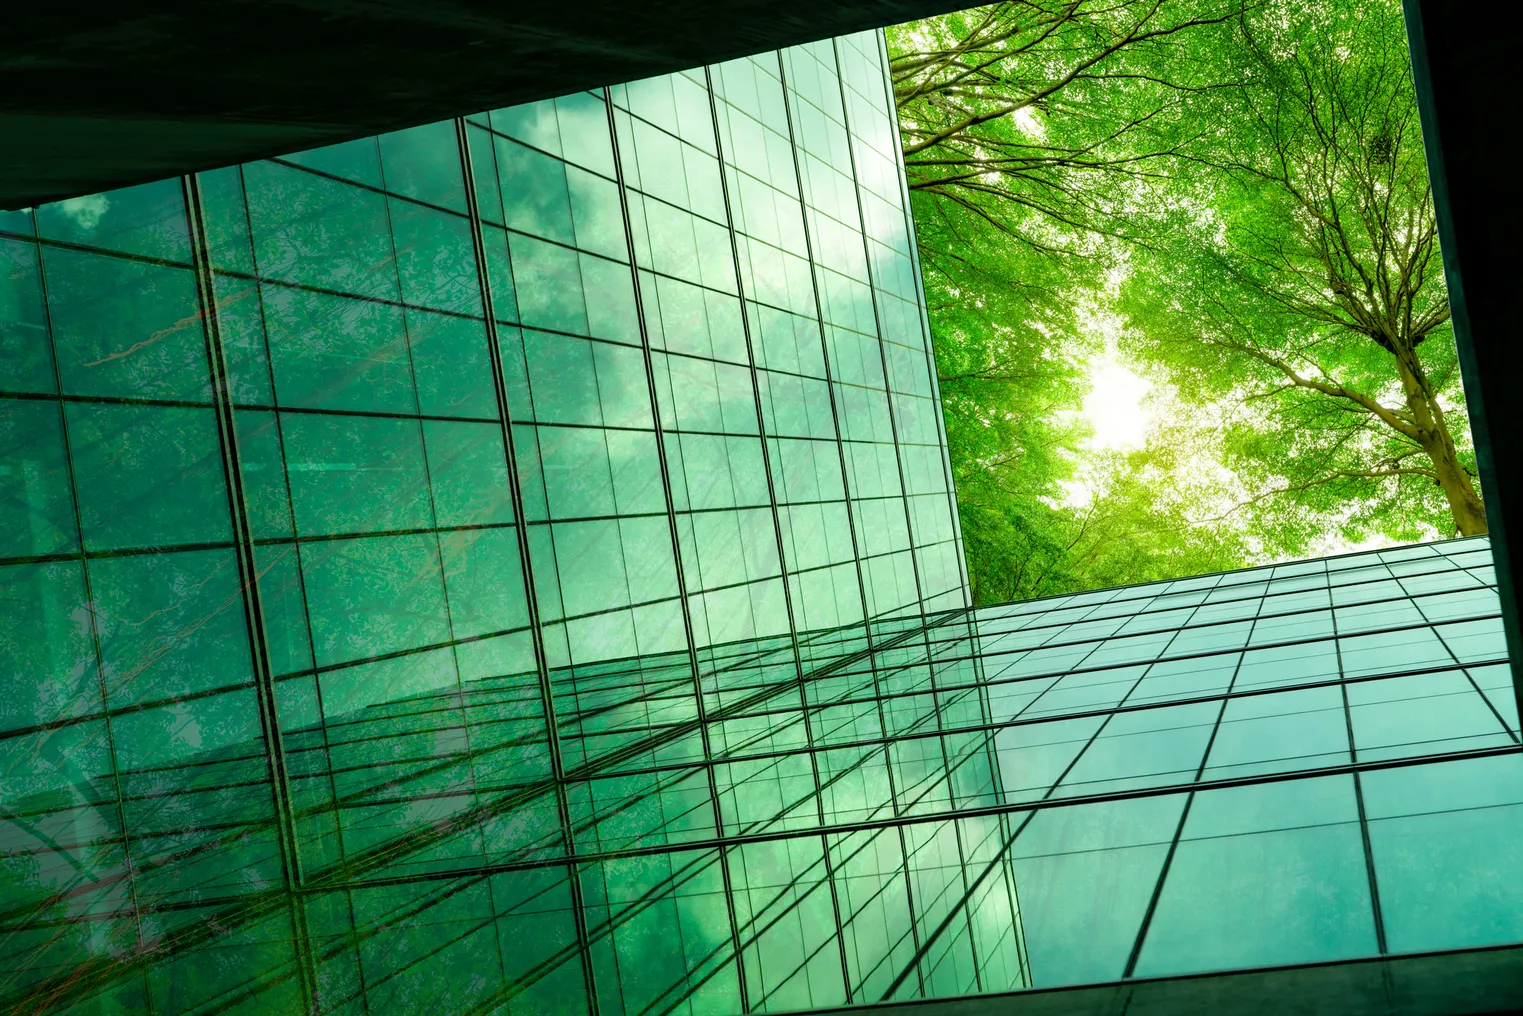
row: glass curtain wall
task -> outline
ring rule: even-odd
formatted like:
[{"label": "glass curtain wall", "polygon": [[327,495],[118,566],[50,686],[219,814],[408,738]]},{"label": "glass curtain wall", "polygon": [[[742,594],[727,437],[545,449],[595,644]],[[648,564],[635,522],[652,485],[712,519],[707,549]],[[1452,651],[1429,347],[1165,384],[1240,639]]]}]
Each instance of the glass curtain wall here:
[{"label": "glass curtain wall", "polygon": [[1015,876],[1033,981],[1044,986],[1292,964],[1523,942],[1523,894],[1510,874],[1523,856],[1523,769],[1516,704],[1488,543],[1480,537],[976,610],[975,637],[1012,839],[1005,854]]},{"label": "glass curtain wall", "polygon": [[[942,669],[925,662],[924,615],[968,603],[880,37],[868,34],[0,216],[0,635],[4,997],[23,1011],[374,1011],[739,1012],[875,999],[942,916],[951,885],[982,842],[884,829],[773,842],[771,834],[900,815],[951,799],[940,751],[826,747],[982,716],[977,693],[937,691]],[[1022,984],[1020,962],[980,964],[970,924],[955,958],[924,957],[900,994]],[[984,952],[1018,935],[1010,886],[989,902]],[[894,646],[922,660],[909,668],[873,656]]]}]

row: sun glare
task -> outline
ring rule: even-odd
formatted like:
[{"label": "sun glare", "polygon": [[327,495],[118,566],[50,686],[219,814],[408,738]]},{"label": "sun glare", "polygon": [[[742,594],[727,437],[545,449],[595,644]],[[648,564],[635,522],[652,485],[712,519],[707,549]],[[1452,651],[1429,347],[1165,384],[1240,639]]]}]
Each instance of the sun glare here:
[{"label": "sun glare", "polygon": [[1090,390],[1084,401],[1082,414],[1094,430],[1088,445],[1097,450],[1115,449],[1120,450],[1141,448],[1145,445],[1152,414],[1144,399],[1153,385],[1107,354],[1093,361],[1090,370]]}]

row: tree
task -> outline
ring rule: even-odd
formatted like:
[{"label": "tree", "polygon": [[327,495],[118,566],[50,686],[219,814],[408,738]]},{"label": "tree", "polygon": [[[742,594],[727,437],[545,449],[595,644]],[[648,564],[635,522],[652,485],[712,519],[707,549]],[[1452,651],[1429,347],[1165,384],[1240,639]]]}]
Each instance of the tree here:
[{"label": "tree", "polygon": [[[937,332],[935,347],[959,511],[975,603],[993,603],[1238,567],[1248,561],[1249,549],[1234,527],[1202,527],[1194,521],[1200,491],[1180,481],[1177,446],[1188,446],[1195,435],[1133,452],[1096,455],[1085,448],[1089,428],[1077,414],[1086,393],[1087,362],[1102,350],[1081,316],[1081,293],[1065,286],[1072,277],[1063,264],[1035,255],[1002,233],[985,231],[968,257],[941,259],[939,270],[926,272],[927,296]],[[950,225],[940,216],[916,224],[921,243],[947,244]],[[1072,503],[1067,487],[1080,482],[1091,489],[1083,504]],[[1017,273],[1023,284],[1001,281],[1000,269]]]},{"label": "tree", "polygon": [[[963,533],[975,602],[988,603],[1068,591],[1099,582],[1135,581],[1244,563],[1240,552],[1220,549],[1214,541],[1170,536],[1187,532],[1179,504],[1158,504],[1160,488],[1141,484],[1135,462],[1127,479],[1110,478],[1081,513],[1064,504],[1065,487],[1085,459],[1084,428],[1075,418],[1085,395],[1086,362],[1100,350],[1077,311],[1118,263],[1110,241],[1129,232],[1125,194],[1192,136],[1182,99],[1214,88],[1197,34],[1230,34],[1237,1],[1166,3],[1155,0],[1022,0],[891,29],[891,72],[901,124]],[[1188,548],[1195,564],[1181,565],[1178,551]]]},{"label": "tree", "polygon": [[[891,69],[922,256],[969,565],[979,603],[1298,555],[1337,538],[1407,540],[1484,531],[1398,0],[1029,0],[949,15],[890,32]],[[1099,344],[1076,309],[1091,304],[1126,319],[1121,351],[1133,366],[1179,394],[1141,452],[1099,455],[1074,421]],[[1082,472],[1094,496],[1081,503],[1064,493]]]},{"label": "tree", "polygon": [[1155,364],[1198,402],[1233,400],[1241,409],[1229,431],[1231,464],[1257,488],[1246,510],[1271,500],[1268,517],[1306,508],[1324,519],[1339,515],[1347,531],[1413,538],[1425,523],[1465,536],[1487,531],[1465,419],[1401,10],[1396,0],[1336,4],[1278,3],[1241,19],[1240,43],[1222,61],[1245,84],[1215,97],[1199,118],[1215,126],[1190,143],[1169,183],[1149,185],[1157,213],[1149,246],[1137,248],[1125,303],[1134,325],[1130,351]]},{"label": "tree", "polygon": [[1192,127],[1181,117],[1187,96],[1227,86],[1212,77],[1211,40],[1226,37],[1241,9],[1240,0],[1012,0],[901,27],[892,33],[890,66],[910,191],[965,208],[991,227],[1045,253],[1083,254],[1097,236],[1125,234],[1127,225],[1114,200],[1117,184],[1147,177],[1154,161],[1177,152],[1190,140]]},{"label": "tree", "polygon": [[[1075,469],[1069,453],[1084,436],[1073,420],[1084,395],[1084,346],[1066,338],[1076,334],[1071,311],[1055,293],[1064,280],[1054,264],[1034,257],[1006,235],[967,222],[961,208],[916,223],[922,247],[946,253],[926,263],[925,285],[936,337],[934,345],[960,519],[975,602],[996,603],[1058,590],[1038,580],[1050,567],[1038,564],[1063,558],[1064,514],[1051,507]],[[966,257],[956,254],[961,236],[978,238]]]}]

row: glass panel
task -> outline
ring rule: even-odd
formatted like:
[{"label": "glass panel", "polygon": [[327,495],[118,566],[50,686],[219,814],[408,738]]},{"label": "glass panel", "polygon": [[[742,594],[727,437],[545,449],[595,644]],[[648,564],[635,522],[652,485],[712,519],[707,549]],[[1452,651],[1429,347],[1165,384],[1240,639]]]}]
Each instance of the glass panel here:
[{"label": "glass panel", "polygon": [[1011,850],[1012,866],[1021,901],[1021,912],[1034,984],[1048,986],[1118,979],[1124,972],[1185,803],[1183,795],[1041,810],[1033,815]]},{"label": "glass panel", "polygon": [[1374,918],[1352,778],[1342,776],[1219,790],[1198,794],[1192,803],[1137,963],[1137,976],[1330,960],[1375,953]]},{"label": "glass panel", "polygon": [[1389,945],[1395,953],[1481,946],[1516,941],[1523,935],[1520,885],[1509,875],[1523,859],[1523,799],[1519,793],[1522,760],[1515,756],[1370,772],[1362,776],[1371,843]]}]

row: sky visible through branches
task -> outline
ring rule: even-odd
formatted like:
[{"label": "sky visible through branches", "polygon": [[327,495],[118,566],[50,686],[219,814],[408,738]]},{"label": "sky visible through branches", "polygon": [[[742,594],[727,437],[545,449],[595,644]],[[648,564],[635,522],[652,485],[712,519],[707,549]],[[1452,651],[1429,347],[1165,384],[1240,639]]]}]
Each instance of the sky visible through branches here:
[{"label": "sky visible through branches", "polygon": [[989,603],[1487,531],[1452,332],[1400,4],[1389,0],[1015,0],[901,26],[888,32],[893,83],[924,271],[964,537],[976,600]]}]

